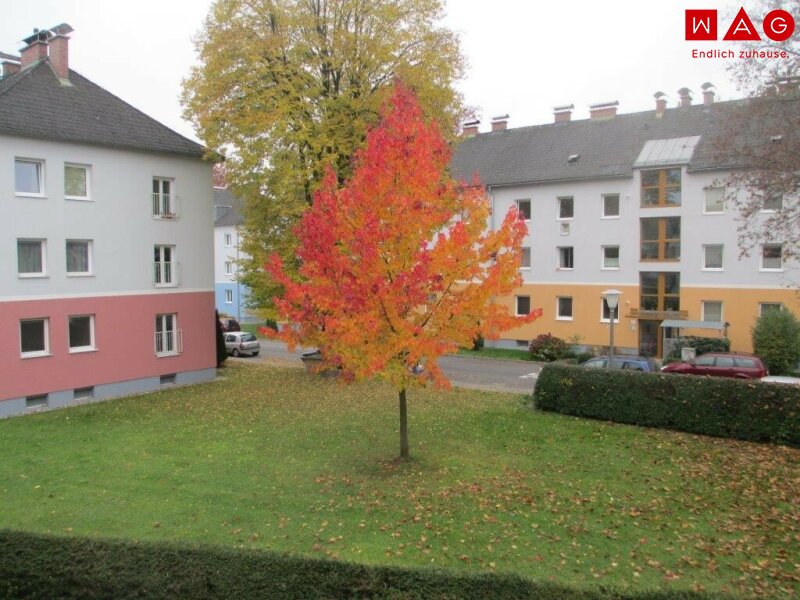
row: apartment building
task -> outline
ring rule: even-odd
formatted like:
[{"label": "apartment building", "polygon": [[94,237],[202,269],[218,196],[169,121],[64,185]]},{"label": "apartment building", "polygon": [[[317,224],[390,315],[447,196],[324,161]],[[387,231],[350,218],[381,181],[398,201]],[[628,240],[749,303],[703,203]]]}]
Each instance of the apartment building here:
[{"label": "apartment building", "polygon": [[5,54],[0,85],[0,332],[0,416],[155,389],[161,386],[206,381],[215,377],[215,368],[211,165],[202,159],[204,148],[172,131],[68,67],[69,25],[63,25],[28,36],[19,56]]},{"label": "apartment building", "polygon": [[[506,116],[494,120],[491,132],[477,133],[478,122],[469,123],[451,164],[454,175],[467,181],[477,172],[492,202],[492,227],[499,223],[510,208],[518,210],[530,230],[524,243],[521,270],[525,282],[512,297],[497,299],[519,315],[541,306],[544,315],[534,323],[507,333],[496,345],[504,347],[526,346],[533,337],[546,332],[587,346],[608,346],[610,311],[601,294],[611,288],[622,292],[615,316],[616,344],[626,352],[659,357],[678,335],[729,336],[734,351],[752,351],[750,329],[763,311],[784,308],[800,314],[797,291],[798,273],[781,258],[781,239],[766,239],[747,257],[741,257],[737,242],[737,213],[726,202],[720,184],[735,163],[716,150],[736,102],[714,102],[713,88],[705,84],[702,104],[693,104],[689,89],[680,89],[678,106],[668,109],[665,95],[656,93],[656,110],[618,115],[616,101],[591,106],[589,119],[572,120],[573,105],[556,107],[553,124],[509,129]],[[764,128],[757,143],[774,143],[782,133]],[[798,201],[777,196],[764,205],[765,216],[786,201]]]},{"label": "apartment building", "polygon": [[238,261],[244,257],[240,250],[240,231],[243,221],[242,213],[243,205],[241,200],[233,195],[227,188],[214,188],[214,267],[216,308],[220,313],[234,317],[240,322],[254,322],[259,319],[248,306],[250,292],[248,287],[238,280]]}]

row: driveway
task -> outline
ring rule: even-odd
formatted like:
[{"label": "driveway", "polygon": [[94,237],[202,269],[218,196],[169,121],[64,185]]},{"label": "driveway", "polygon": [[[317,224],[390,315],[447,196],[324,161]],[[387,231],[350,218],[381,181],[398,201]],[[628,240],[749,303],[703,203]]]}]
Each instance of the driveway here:
[{"label": "driveway", "polygon": [[[458,387],[527,394],[531,394],[542,365],[535,362],[468,357],[449,355],[440,358],[440,366],[453,385]],[[294,353],[290,353],[282,342],[267,340],[260,340],[261,350],[258,357],[229,358],[229,360],[247,362],[271,362],[300,367],[302,363],[300,357],[303,351],[298,348]]]}]

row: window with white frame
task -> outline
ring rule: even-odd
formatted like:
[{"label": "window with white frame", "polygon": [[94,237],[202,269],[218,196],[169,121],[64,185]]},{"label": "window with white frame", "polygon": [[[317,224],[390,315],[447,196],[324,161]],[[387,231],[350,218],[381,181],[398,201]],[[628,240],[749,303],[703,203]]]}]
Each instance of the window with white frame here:
[{"label": "window with white frame", "polygon": [[762,247],[761,270],[771,270],[775,271],[782,270],[782,244],[764,244]]},{"label": "window with white frame", "polygon": [[770,196],[764,201],[763,210],[765,212],[773,212],[781,210],[783,207],[783,196],[780,194],[775,194]]},{"label": "window with white frame", "polygon": [[620,266],[620,251],[619,246],[602,246],[602,269],[607,270],[619,270]]},{"label": "window with white frame", "polygon": [[570,270],[574,268],[574,250],[571,246],[569,247],[558,247],[558,269],[565,270]]},{"label": "window with white frame", "polygon": [[20,321],[20,352],[22,357],[27,357],[44,356],[49,355],[49,320],[46,318],[37,318],[33,319],[25,319]]},{"label": "window with white frame", "polygon": [[723,270],[723,245],[719,244],[715,244],[711,245],[703,245],[703,270],[715,270],[719,271]]},{"label": "window with white frame", "polygon": [[515,296],[516,312],[516,316],[526,316],[530,314],[531,308],[530,296]]},{"label": "window with white frame", "polygon": [[177,327],[177,314],[160,314],[155,316],[155,351],[157,355],[162,356],[178,354],[181,350],[180,345],[180,333]]},{"label": "window with white frame", "polygon": [[557,320],[573,320],[573,297],[557,297]]},{"label": "window with white frame", "polygon": [[78,315],[76,316],[70,316],[68,320],[69,336],[69,352],[81,352],[90,351],[95,349],[94,321],[94,315]]},{"label": "window with white frame", "polygon": [[[606,298],[601,298],[601,322],[610,322],[611,316],[611,310],[608,305]],[[619,304],[614,311],[614,318],[615,322],[618,322],[618,318]]]},{"label": "window with white frame", "polygon": [[725,192],[723,187],[712,187],[704,188],[704,208],[703,212],[706,214],[719,214],[724,212],[724,208]]},{"label": "window with white frame", "polygon": [[771,311],[779,311],[783,309],[783,304],[781,303],[767,302],[759,303],[759,316],[763,316],[767,313]]},{"label": "window with white frame", "polygon": [[232,247],[232,234],[230,233],[225,233],[224,236],[224,245],[227,247]]},{"label": "window with white frame", "polygon": [[228,276],[233,276],[233,263],[230,261],[226,261],[224,265],[225,273]]},{"label": "window with white frame", "polygon": [[519,212],[521,219],[525,221],[531,221],[531,199],[521,199],[515,201],[517,209]]},{"label": "window with white frame", "polygon": [[79,200],[90,200],[90,169],[87,165],[65,164],[64,171],[64,194],[66,199]]},{"label": "window with white frame", "polygon": [[570,196],[571,197],[561,197],[557,198],[558,204],[558,219],[574,219],[574,198]]},{"label": "window with white frame", "polygon": [[228,305],[233,303],[233,290],[229,289],[225,290],[225,301]]},{"label": "window with white frame", "polygon": [[603,194],[603,209],[602,218],[615,218],[620,216],[620,194]]},{"label": "window with white frame", "polygon": [[723,314],[722,310],[723,304],[721,301],[702,301],[702,321],[720,323],[723,321]]},{"label": "window with white frame", "polygon": [[520,268],[526,270],[531,268],[531,247],[521,247],[521,259]]},{"label": "window with white frame", "polygon": [[66,271],[69,276],[80,275],[88,275],[92,274],[92,240],[66,240]]},{"label": "window with white frame", "polygon": [[173,286],[177,284],[177,264],[175,261],[175,246],[167,245],[156,245],[154,248],[154,284],[157,286]]},{"label": "window with white frame", "polygon": [[42,277],[46,276],[46,241],[42,239],[17,239],[18,273],[19,277]]},{"label": "window with white frame", "polygon": [[15,191],[17,195],[26,196],[36,196],[43,197],[45,192],[44,185],[44,161],[33,159],[16,158],[15,161]]},{"label": "window with white frame", "polygon": [[174,181],[168,178],[154,177],[152,184],[152,213],[154,217],[167,219],[177,217],[177,199],[174,193]]}]

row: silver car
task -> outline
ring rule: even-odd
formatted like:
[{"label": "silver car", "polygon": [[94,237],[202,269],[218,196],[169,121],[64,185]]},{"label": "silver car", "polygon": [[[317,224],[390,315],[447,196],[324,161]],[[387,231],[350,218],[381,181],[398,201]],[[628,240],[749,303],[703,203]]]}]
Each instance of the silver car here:
[{"label": "silver car", "polygon": [[224,334],[225,344],[228,353],[235,357],[245,354],[249,354],[253,356],[258,356],[260,349],[260,344],[256,336],[248,332],[239,331],[235,332],[229,332]]}]

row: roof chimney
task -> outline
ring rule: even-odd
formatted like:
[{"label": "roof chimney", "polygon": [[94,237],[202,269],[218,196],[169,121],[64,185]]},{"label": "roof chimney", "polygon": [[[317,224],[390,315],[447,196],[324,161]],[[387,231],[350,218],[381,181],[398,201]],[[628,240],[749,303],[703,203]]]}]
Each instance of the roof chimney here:
[{"label": "roof chimney", "polygon": [[25,69],[41,60],[47,58],[49,31],[41,31],[38,29],[34,29],[34,34],[22,40],[27,44],[21,51],[21,69]]},{"label": "roof chimney", "polygon": [[616,114],[619,103],[617,100],[612,102],[607,102],[595,104],[589,106],[591,120],[600,120],[613,118]]},{"label": "roof chimney", "polygon": [[554,122],[556,123],[567,122],[571,121],[571,114],[574,107],[574,103],[569,105],[558,106],[553,108],[554,114]]},{"label": "roof chimney", "polygon": [[20,63],[16,61],[9,60],[5,60],[1,63],[2,65],[2,74],[0,77],[4,78],[19,72],[20,70]]},{"label": "roof chimney", "polygon": [[462,134],[465,137],[473,137],[478,134],[479,130],[480,120],[474,120],[463,123]]},{"label": "roof chimney", "polygon": [[714,102],[715,92],[711,89],[715,86],[709,82],[705,82],[701,87],[703,91],[703,102],[705,106],[711,106]]},{"label": "roof chimney", "polygon": [[510,115],[506,114],[493,117],[492,122],[492,132],[506,130],[509,117]]},{"label": "roof chimney", "polygon": [[680,100],[679,101],[679,107],[687,107],[691,105],[692,101],[691,93],[692,93],[690,89],[684,87],[680,89],[679,88],[678,92]]},{"label": "roof chimney", "polygon": [[54,35],[50,40],[49,59],[52,67],[57,76],[62,80],[67,80],[69,71],[68,48],[69,38],[67,34],[72,32],[73,28],[65,22],[52,28],[51,31]]},{"label": "roof chimney", "polygon": [[658,91],[653,95],[656,100],[656,117],[661,118],[664,114],[666,110],[667,106],[667,95],[660,91]]}]

